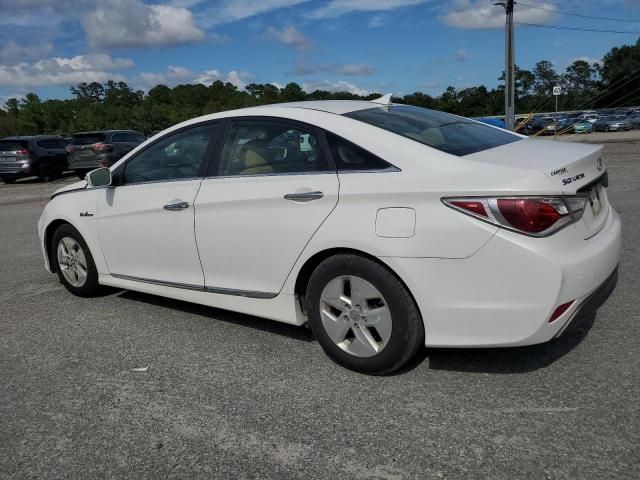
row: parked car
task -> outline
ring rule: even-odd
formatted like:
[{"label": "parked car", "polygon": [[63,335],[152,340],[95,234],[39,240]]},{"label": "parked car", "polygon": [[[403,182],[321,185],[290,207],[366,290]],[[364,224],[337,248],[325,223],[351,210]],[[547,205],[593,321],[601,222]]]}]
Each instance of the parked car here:
[{"label": "parked car", "polygon": [[600,116],[596,114],[585,114],[580,117],[580,118],[589,122],[593,124],[594,123],[600,118]]},{"label": "parked car", "polygon": [[601,304],[615,286],[621,243],[621,221],[606,199],[607,175],[599,145],[533,140],[462,117],[416,107],[389,103],[388,97],[372,101],[318,101],[255,107],[199,117],[166,130],[110,167],[91,171],[86,180],[56,191],[39,220],[38,230],[45,263],[71,293],[82,296],[95,295],[104,284],[256,315],[296,325],[308,323],[321,346],[339,365],[370,374],[384,374],[402,366],[424,345],[435,347],[492,347],[537,344],[560,336],[570,322]]},{"label": "parked car", "polygon": [[547,117],[539,117],[535,118],[526,125],[525,124],[524,130],[525,134],[530,135],[552,135],[556,133],[556,127],[557,127],[555,118],[546,116]]},{"label": "parked car", "polygon": [[607,132],[612,131],[624,131],[632,129],[632,125],[625,116],[619,115],[613,116],[606,116],[600,117],[594,124],[594,131],[603,131]]},{"label": "parked car", "polygon": [[0,139],[0,179],[5,183],[13,183],[20,178],[36,176],[46,182],[62,174],[67,168],[66,150],[67,143],[62,137],[41,135],[42,136],[17,136]]},{"label": "parked car", "polygon": [[504,119],[491,117],[475,117],[474,120],[476,120],[486,124],[498,127],[504,129],[506,129],[506,125]]},{"label": "parked car", "polygon": [[91,132],[81,132],[73,134],[71,143],[67,146],[69,168],[75,172],[80,178],[84,178],[87,172],[100,167],[109,167],[146,139],[143,133],[131,130],[106,130]]},{"label": "parked car", "polygon": [[626,118],[626,121],[631,124],[632,128],[635,129],[640,129],[640,114],[636,113],[632,113],[631,115]]},{"label": "parked car", "polygon": [[590,122],[586,120],[577,120],[573,125],[573,132],[577,134],[590,133],[594,132],[593,131],[593,124]]}]

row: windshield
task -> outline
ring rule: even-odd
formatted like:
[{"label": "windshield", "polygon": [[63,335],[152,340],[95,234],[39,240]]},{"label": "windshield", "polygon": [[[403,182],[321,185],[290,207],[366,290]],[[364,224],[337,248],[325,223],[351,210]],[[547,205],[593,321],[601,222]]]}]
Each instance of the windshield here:
[{"label": "windshield", "polygon": [[467,155],[517,141],[522,139],[507,131],[447,113],[405,105],[394,105],[390,106],[380,107],[346,113],[344,116],[375,126],[411,139],[444,152],[459,156]]}]

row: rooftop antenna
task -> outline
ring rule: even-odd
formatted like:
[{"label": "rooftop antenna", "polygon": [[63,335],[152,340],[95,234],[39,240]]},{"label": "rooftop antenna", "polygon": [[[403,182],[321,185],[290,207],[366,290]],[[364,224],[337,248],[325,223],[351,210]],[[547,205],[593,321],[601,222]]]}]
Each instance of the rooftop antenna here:
[{"label": "rooftop antenna", "polygon": [[390,93],[379,98],[371,100],[372,103],[374,103],[382,105],[390,105],[392,104],[391,100],[392,94]]}]

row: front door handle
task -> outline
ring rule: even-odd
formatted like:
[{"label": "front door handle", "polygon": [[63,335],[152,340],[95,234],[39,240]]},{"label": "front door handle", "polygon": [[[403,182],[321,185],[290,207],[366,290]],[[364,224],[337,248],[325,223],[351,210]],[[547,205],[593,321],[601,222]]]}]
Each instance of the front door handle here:
[{"label": "front door handle", "polygon": [[317,191],[313,191],[309,192],[289,193],[284,195],[284,199],[299,202],[307,202],[320,199],[324,196],[323,192]]},{"label": "front door handle", "polygon": [[177,202],[179,203],[168,204],[163,207],[165,210],[172,211],[178,211],[187,209],[190,206],[188,202]]}]

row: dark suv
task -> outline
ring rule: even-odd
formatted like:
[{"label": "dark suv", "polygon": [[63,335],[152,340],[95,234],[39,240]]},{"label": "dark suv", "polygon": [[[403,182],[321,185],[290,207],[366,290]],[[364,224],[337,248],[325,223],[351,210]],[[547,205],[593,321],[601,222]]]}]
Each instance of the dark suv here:
[{"label": "dark suv", "polygon": [[17,136],[0,139],[0,179],[5,183],[14,183],[16,179],[34,176],[38,177],[43,181],[48,181],[62,174],[67,168],[67,159],[66,148],[68,144],[61,136]]},{"label": "dark suv", "polygon": [[105,130],[107,131],[82,132],[73,134],[71,144],[67,147],[69,168],[82,178],[90,171],[102,167],[110,167],[127,153],[147,139],[142,133],[131,130]]}]

